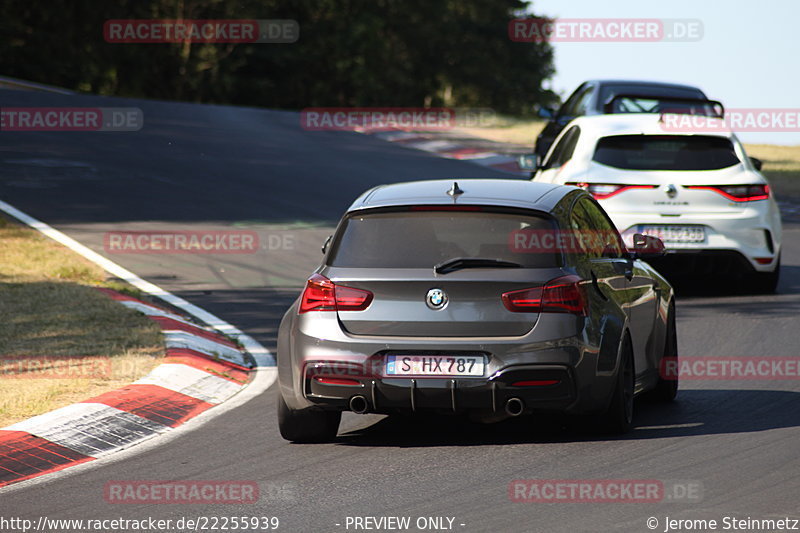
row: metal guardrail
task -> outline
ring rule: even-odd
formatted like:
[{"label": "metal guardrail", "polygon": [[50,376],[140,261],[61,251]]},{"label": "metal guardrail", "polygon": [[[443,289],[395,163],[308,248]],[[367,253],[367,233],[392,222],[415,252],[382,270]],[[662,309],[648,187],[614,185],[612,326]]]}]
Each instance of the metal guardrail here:
[{"label": "metal guardrail", "polygon": [[0,88],[6,88],[28,90],[40,91],[71,95],[76,93],[73,91],[54,86],[46,85],[8,77],[0,76]]}]

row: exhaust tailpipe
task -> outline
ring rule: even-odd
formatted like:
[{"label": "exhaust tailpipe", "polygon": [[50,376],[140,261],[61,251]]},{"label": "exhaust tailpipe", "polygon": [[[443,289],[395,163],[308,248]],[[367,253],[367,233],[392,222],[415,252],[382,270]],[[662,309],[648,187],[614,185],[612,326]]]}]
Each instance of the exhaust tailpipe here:
[{"label": "exhaust tailpipe", "polygon": [[351,411],[357,414],[363,414],[367,412],[369,408],[369,405],[365,397],[361,395],[356,395],[351,398],[349,402],[349,406]]},{"label": "exhaust tailpipe", "polygon": [[505,410],[508,415],[513,416],[518,416],[522,414],[524,410],[524,403],[521,399],[517,398],[510,398],[505,405]]}]

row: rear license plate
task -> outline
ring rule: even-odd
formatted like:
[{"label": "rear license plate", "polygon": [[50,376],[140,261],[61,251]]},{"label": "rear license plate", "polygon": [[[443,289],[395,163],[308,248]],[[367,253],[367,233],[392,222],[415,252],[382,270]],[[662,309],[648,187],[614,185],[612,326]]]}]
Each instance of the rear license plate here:
[{"label": "rear license plate", "polygon": [[638,228],[640,233],[657,237],[661,239],[664,243],[697,243],[704,242],[706,238],[705,228],[701,226],[691,226],[669,225],[659,226],[643,225]]},{"label": "rear license plate", "polygon": [[456,355],[452,356],[428,355],[389,355],[386,360],[385,369],[385,375],[390,376],[484,376],[485,362],[483,356],[476,356]]}]

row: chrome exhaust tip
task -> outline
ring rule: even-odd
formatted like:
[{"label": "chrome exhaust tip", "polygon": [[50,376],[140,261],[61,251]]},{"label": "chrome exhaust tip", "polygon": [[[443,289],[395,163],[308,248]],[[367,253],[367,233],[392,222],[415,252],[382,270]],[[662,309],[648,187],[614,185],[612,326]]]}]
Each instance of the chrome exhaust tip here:
[{"label": "chrome exhaust tip", "polygon": [[524,410],[524,403],[521,399],[517,398],[510,398],[505,405],[505,410],[508,415],[513,416],[518,416],[522,414]]},{"label": "chrome exhaust tip", "polygon": [[367,412],[369,408],[369,405],[366,398],[360,395],[356,395],[351,398],[349,402],[349,407],[351,411],[357,414],[363,414]]}]

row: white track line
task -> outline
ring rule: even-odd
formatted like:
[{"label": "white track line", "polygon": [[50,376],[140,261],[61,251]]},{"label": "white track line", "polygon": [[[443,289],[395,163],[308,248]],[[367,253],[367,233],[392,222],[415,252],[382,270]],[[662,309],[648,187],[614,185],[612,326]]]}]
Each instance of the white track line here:
[{"label": "white track line", "polygon": [[19,220],[98,265],[111,274],[129,283],[145,293],[163,300],[176,307],[181,309],[217,330],[237,340],[254,357],[257,366],[275,366],[275,361],[273,355],[257,341],[229,323],[201,308],[141,278],[135,274],[92,250],[64,233],[0,200],[0,210]]},{"label": "white track line", "polygon": [[[184,317],[137,301],[123,300],[118,300],[122,305],[140,312],[151,317],[160,317],[172,319],[180,323],[202,329],[202,327],[199,323],[189,321]],[[208,331],[213,331],[209,329]]]}]

